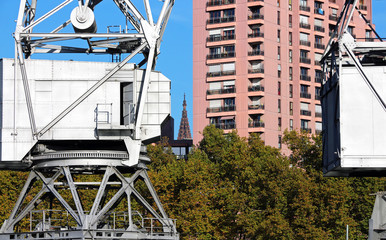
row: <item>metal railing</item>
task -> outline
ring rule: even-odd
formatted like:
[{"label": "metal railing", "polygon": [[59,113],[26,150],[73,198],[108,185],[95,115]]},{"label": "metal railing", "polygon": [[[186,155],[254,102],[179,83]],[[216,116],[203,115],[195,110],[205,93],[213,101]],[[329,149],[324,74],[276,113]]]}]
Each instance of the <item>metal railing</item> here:
[{"label": "metal railing", "polygon": [[300,110],[300,115],[309,116],[311,116],[311,111],[307,110]]},{"label": "metal railing", "polygon": [[235,16],[231,16],[227,17],[217,18],[212,18],[207,20],[207,24],[216,24],[221,23],[234,22],[235,20]]},{"label": "metal railing", "polygon": [[207,113],[211,113],[222,112],[234,111],[236,110],[236,106],[234,105],[230,105],[228,106],[212,107],[208,107],[207,109]]},{"label": "metal railing", "polygon": [[229,88],[224,88],[211,90],[207,90],[207,95],[223,94],[235,93],[235,89],[236,89],[234,86]]},{"label": "metal railing", "polygon": [[310,24],[302,22],[300,22],[299,25],[300,28],[310,29]]},{"label": "metal railing", "polygon": [[300,45],[302,45],[310,47],[311,46],[311,42],[309,41],[301,40],[299,41]]},{"label": "metal railing", "polygon": [[322,117],[322,113],[320,112],[315,112],[315,117],[317,117],[321,118]]},{"label": "metal railing", "polygon": [[264,122],[260,121],[252,120],[254,121],[249,122],[248,125],[249,128],[254,128],[265,127],[265,126]]},{"label": "metal railing", "polygon": [[253,50],[248,52],[248,56],[263,56],[264,55],[264,51],[260,50]]},{"label": "metal railing", "polygon": [[320,43],[314,43],[314,47],[318,49],[325,49],[325,45]]},{"label": "metal railing", "polygon": [[222,35],[215,35],[207,37],[207,42],[225,41],[226,40],[234,40],[235,38],[235,34],[231,34],[233,35],[220,36]]},{"label": "metal railing", "polygon": [[212,72],[207,72],[207,77],[215,77],[226,76],[235,75],[236,71],[234,70],[230,70],[228,71]]},{"label": "metal railing", "polygon": [[264,86],[258,85],[253,85],[255,86],[250,86],[248,87],[248,91],[251,92],[264,91]]},{"label": "metal railing", "polygon": [[311,94],[307,92],[300,92],[300,97],[303,98],[311,99]]},{"label": "metal railing", "polygon": [[311,128],[301,127],[301,130],[307,132],[307,133],[311,133],[312,131],[312,129]]},{"label": "metal railing", "polygon": [[331,15],[329,15],[329,20],[336,21],[338,20],[338,16],[334,15],[329,14]]},{"label": "metal railing", "polygon": [[311,59],[310,58],[300,57],[300,62],[303,63],[310,64],[311,63]]},{"label": "metal railing", "polygon": [[321,8],[315,8],[314,11],[315,14],[324,15],[324,10]]},{"label": "metal railing", "polygon": [[226,52],[214,54],[209,54],[207,55],[207,59],[217,59],[226,58],[235,57],[235,52],[233,51],[231,52]]},{"label": "metal railing", "polygon": [[367,6],[365,5],[359,5],[359,10],[367,11]]},{"label": "metal railing", "polygon": [[250,103],[249,105],[248,103],[248,108],[249,110],[253,110],[264,109],[264,104],[256,104]]},{"label": "metal railing", "polygon": [[231,129],[235,129],[236,127],[236,123],[234,122],[230,122],[224,123],[226,122],[219,122],[221,123],[216,123],[214,124],[216,128],[226,130]]},{"label": "metal railing", "polygon": [[248,73],[251,74],[260,73],[264,73],[264,68],[258,68],[256,69],[248,69]]},{"label": "metal railing", "polygon": [[260,32],[256,32],[248,34],[248,38],[251,38],[264,37],[264,33]]},{"label": "metal railing", "polygon": [[264,19],[264,16],[262,14],[258,13],[253,13],[249,15],[248,16],[249,21],[250,20],[257,19]]},{"label": "metal railing", "polygon": [[321,77],[315,76],[315,82],[317,83],[321,83],[323,78],[320,76]]},{"label": "metal railing", "polygon": [[314,28],[315,31],[323,32],[324,33],[325,32],[325,28],[324,27],[315,25]]},{"label": "metal railing", "polygon": [[300,80],[307,81],[311,81],[311,77],[307,75],[301,74],[300,76]]},{"label": "metal railing", "polygon": [[223,5],[234,4],[235,1],[233,0],[211,0],[207,2],[207,6],[219,6]]},{"label": "metal railing", "polygon": [[308,6],[304,6],[300,5],[299,8],[299,10],[304,11],[310,12],[310,7]]}]

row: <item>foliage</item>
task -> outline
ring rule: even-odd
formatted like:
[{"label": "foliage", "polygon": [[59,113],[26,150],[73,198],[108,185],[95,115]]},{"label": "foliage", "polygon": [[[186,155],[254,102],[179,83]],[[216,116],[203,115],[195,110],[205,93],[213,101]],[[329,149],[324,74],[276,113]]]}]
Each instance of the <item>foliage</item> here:
[{"label": "foliage", "polygon": [[[321,137],[299,132],[286,132],[283,141],[291,152],[289,156],[282,155],[279,149],[265,145],[258,135],[252,134],[247,138],[242,138],[235,132],[224,135],[223,131],[209,125],[203,132],[204,139],[190,153],[187,160],[175,158],[165,138],[158,144],[148,146],[148,154],[152,160],[148,173],[169,217],[177,220],[177,227],[182,239],[345,239],[346,224],[350,226],[350,239],[367,239],[368,220],[371,215],[374,197],[369,194],[386,189],[385,178],[324,178],[321,171]],[[27,177],[26,173],[3,171],[0,174],[0,221],[6,219]],[[82,201],[91,202],[96,192],[90,195],[82,192]],[[87,176],[76,176],[82,178]]]}]

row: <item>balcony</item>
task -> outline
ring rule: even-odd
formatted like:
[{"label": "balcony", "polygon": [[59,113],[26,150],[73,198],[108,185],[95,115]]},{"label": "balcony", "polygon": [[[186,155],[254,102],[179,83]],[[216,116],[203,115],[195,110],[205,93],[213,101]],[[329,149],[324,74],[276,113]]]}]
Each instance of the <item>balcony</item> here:
[{"label": "balcony", "polygon": [[325,45],[320,43],[314,43],[314,47],[318,49],[325,49]]},{"label": "balcony", "polygon": [[336,21],[338,20],[338,16],[334,15],[329,15],[329,20]]},{"label": "balcony", "polygon": [[234,105],[227,105],[229,106],[213,107],[208,107],[207,109],[207,113],[211,113],[224,112],[234,111],[236,110],[236,106]]},{"label": "balcony", "polygon": [[315,60],[314,63],[314,65],[319,66],[321,66],[321,64],[319,60]]},{"label": "balcony", "polygon": [[367,11],[367,6],[365,5],[361,5],[360,3],[359,8],[359,10]]},{"label": "balcony", "polygon": [[234,4],[235,1],[233,0],[211,0],[207,2],[207,6],[219,6],[223,5]]},{"label": "balcony", "polygon": [[217,77],[224,76],[235,75],[235,70],[231,70],[227,71],[213,72],[207,72],[207,77]]},{"label": "balcony", "polygon": [[207,95],[223,94],[226,94],[235,93],[235,87],[233,86],[234,87],[224,88],[211,90],[207,90]]},{"label": "balcony", "polygon": [[315,24],[314,29],[316,31],[325,33],[323,32],[325,32],[325,28],[321,26],[316,26]]},{"label": "balcony", "polygon": [[235,39],[235,35],[234,34],[232,35],[223,36],[219,35],[214,35],[210,36],[207,38],[207,42],[215,42],[220,41],[233,40]]},{"label": "balcony", "polygon": [[309,58],[304,57],[300,57],[300,62],[303,63],[310,64],[311,63],[311,59]]},{"label": "balcony", "polygon": [[264,55],[264,51],[258,50],[253,50],[248,52],[248,56],[263,56]]},{"label": "balcony", "polygon": [[317,83],[321,83],[322,81],[322,76],[315,76],[315,82]]},{"label": "balcony", "polygon": [[311,116],[311,111],[307,110],[300,110],[300,115],[309,116]]},{"label": "balcony", "polygon": [[264,2],[264,0],[248,0],[248,2]]},{"label": "balcony", "polygon": [[252,14],[248,16],[248,20],[263,19],[264,19],[264,16],[262,14],[258,13],[252,13]]},{"label": "balcony", "polygon": [[251,38],[264,37],[264,33],[260,32],[256,32],[248,34],[248,38]]},{"label": "balcony", "polygon": [[235,20],[235,16],[228,16],[230,17],[216,18],[208,19],[207,22],[207,24],[216,24],[223,23],[234,22]]},{"label": "balcony", "polygon": [[310,7],[308,6],[299,6],[299,10],[304,11],[310,12]]},{"label": "balcony", "polygon": [[324,10],[321,8],[315,8],[314,11],[315,14],[324,15]]},{"label": "balcony", "polygon": [[311,77],[307,75],[304,74],[300,74],[300,80],[307,81],[311,81]]},{"label": "balcony", "polygon": [[264,68],[258,68],[256,69],[248,69],[248,73],[251,74],[260,73],[264,73]]},{"label": "balcony", "polygon": [[315,94],[317,95],[315,95],[315,100],[321,100],[321,99],[320,95]]},{"label": "balcony", "polygon": [[249,128],[254,128],[265,127],[265,126],[264,122],[256,120],[254,120],[248,123],[248,125]]},{"label": "balcony", "polygon": [[255,85],[253,86],[249,86],[248,88],[248,92],[253,92],[264,91],[264,86],[259,85]]},{"label": "balcony", "polygon": [[301,22],[300,21],[299,26],[300,28],[309,29],[310,29],[310,24]]},{"label": "balcony", "polygon": [[235,52],[222,52],[224,53],[209,54],[207,55],[207,59],[217,59],[228,58],[235,57]]},{"label": "balcony", "polygon": [[221,123],[216,123],[214,124],[216,128],[226,130],[231,129],[235,129],[236,127],[236,126],[235,122],[219,122]]},{"label": "balcony", "polygon": [[248,105],[248,109],[251,110],[255,110],[264,109],[264,105],[262,104],[251,103]]},{"label": "balcony", "polygon": [[322,118],[322,113],[320,112],[315,112],[315,117]]},{"label": "balcony", "polygon": [[305,132],[310,133],[312,132],[311,128],[303,127],[301,127],[301,130]]},{"label": "balcony", "polygon": [[311,99],[311,94],[307,92],[300,92],[300,97],[303,98]]},{"label": "balcony", "polygon": [[310,47],[311,45],[310,41],[300,40],[299,44],[301,45]]}]

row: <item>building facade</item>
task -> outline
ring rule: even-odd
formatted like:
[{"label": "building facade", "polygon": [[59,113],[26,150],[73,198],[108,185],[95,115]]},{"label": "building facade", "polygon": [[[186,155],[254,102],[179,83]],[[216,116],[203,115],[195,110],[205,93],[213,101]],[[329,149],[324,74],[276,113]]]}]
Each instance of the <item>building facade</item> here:
[{"label": "building facade", "polygon": [[[319,92],[321,87],[322,73],[319,62],[338,19],[345,0],[198,0],[193,2],[193,133],[195,145],[201,140],[203,128],[211,123],[227,132],[236,129],[241,136],[248,136],[251,132],[259,133],[267,145],[281,148],[281,140],[284,129],[299,129],[314,133],[322,132],[321,111]],[[356,11],[349,25],[349,32],[356,38],[372,38],[371,30]],[[371,21],[371,0],[360,0],[358,8],[365,17]]]}]

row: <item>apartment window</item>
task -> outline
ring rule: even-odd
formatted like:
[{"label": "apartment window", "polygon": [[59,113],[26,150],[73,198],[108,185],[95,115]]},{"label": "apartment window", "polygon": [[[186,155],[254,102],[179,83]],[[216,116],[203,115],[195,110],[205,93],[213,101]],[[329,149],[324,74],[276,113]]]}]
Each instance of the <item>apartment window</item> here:
[{"label": "apartment window", "polygon": [[307,0],[300,0],[300,6],[302,6],[306,7],[307,5]]},{"label": "apartment window", "polygon": [[233,9],[227,9],[223,11],[223,17],[226,18],[233,18],[235,14],[235,10]]},{"label": "apartment window", "polygon": [[278,130],[281,131],[282,124],[281,117],[279,117],[278,120]]},{"label": "apartment window", "polygon": [[289,121],[289,125],[291,126],[289,126],[290,130],[293,130],[293,119],[290,119]]},{"label": "apartment window", "polygon": [[210,20],[211,20],[215,23],[216,21],[220,22],[221,15],[221,11],[212,11],[208,14],[210,14]]},{"label": "apartment window", "polygon": [[289,46],[292,46],[292,32],[289,32]]},{"label": "apartment window", "polygon": [[277,30],[277,42],[280,42],[280,30]]},{"label": "apartment window", "polygon": [[[292,80],[293,78],[293,68],[291,67],[289,67],[289,80]],[[292,58],[291,57],[291,59],[292,59]]]},{"label": "apartment window", "polygon": [[289,86],[289,97],[292,98],[293,96],[293,86],[291,83]]},{"label": "apartment window", "polygon": [[280,60],[280,46],[278,46],[277,51],[277,59]]},{"label": "apartment window", "polygon": [[277,24],[280,25],[280,11],[277,11]]},{"label": "apartment window", "polygon": [[292,50],[289,50],[289,61],[291,64],[293,59],[292,58]]},{"label": "apartment window", "polygon": [[282,137],[280,134],[278,137],[278,148],[281,149],[282,147]]},{"label": "apartment window", "polygon": [[315,98],[316,100],[320,100],[320,92],[321,88],[319,87],[315,87]]},{"label": "apartment window", "polygon": [[289,6],[289,10],[292,10],[292,0],[289,0],[288,4]]},{"label": "apartment window", "polygon": [[354,37],[353,31],[354,33],[354,28],[352,26],[348,26],[348,28],[347,29],[350,34]]},{"label": "apartment window", "polygon": [[280,97],[281,93],[281,82],[278,82],[278,94]]},{"label": "apartment window", "polygon": [[281,101],[282,100],[278,99],[278,113],[281,113]]},{"label": "apartment window", "polygon": [[224,101],[224,106],[228,107],[229,106],[234,106],[235,104],[235,98],[225,98]]},{"label": "apartment window", "polygon": [[309,122],[310,121],[301,119],[301,129],[304,130],[308,131],[309,127]]},{"label": "apartment window", "polygon": [[282,65],[278,64],[278,78],[281,78],[281,66]]},{"label": "apartment window", "polygon": [[293,102],[290,102],[289,105],[289,110],[291,117],[293,114]]},{"label": "apartment window", "polygon": [[292,16],[290,13],[289,18],[289,27],[292,28]]}]

